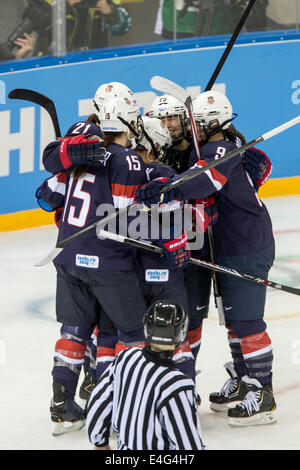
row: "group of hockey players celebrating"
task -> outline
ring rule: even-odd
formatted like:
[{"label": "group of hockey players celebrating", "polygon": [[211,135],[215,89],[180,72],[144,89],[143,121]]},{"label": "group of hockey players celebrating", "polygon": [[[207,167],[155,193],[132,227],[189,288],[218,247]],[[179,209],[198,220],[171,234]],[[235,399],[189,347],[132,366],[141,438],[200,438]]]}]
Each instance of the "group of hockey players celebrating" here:
[{"label": "group of hockey players celebrating", "polygon": [[[201,343],[203,320],[208,316],[212,285],[220,297],[232,360],[225,364],[229,377],[219,392],[210,393],[211,410],[227,412],[230,426],[243,426],[274,423],[276,406],[272,388],[272,345],[263,320],[267,287],[191,264],[190,258],[211,261],[265,279],[274,261],[274,242],[270,215],[256,193],[270,175],[272,166],[268,157],[255,147],[191,178],[166,191],[166,186],[245,144],[244,136],[231,124],[234,116],[231,104],[226,95],[214,90],[201,93],[193,101],[193,112],[200,149],[200,160],[192,138],[189,117],[185,104],[170,94],[158,95],[145,115],[141,115],[134,94],[124,83],[112,82],[99,85],[93,100],[95,111],[87,120],[74,123],[63,137],[47,145],[43,153],[43,166],[51,174],[35,192],[40,206],[55,213],[59,242],[84,231],[66,246],[53,261],[57,272],[56,301],[57,322],[61,323],[60,337],[55,346],[53,370],[53,396],[50,407],[51,418],[54,423],[53,435],[81,429],[85,424],[90,442],[98,449],[109,449],[109,438],[113,429],[118,433],[118,449],[142,450],[169,449],[203,449],[198,409],[201,400],[195,389],[195,366]],[[114,214],[103,228],[110,233],[130,235],[130,229],[138,219],[140,225],[141,239],[161,248],[161,254],[100,235],[96,230],[82,230],[105,217],[113,208]],[[84,410],[75,399],[77,387],[81,398],[88,402]],[[200,246],[191,242],[199,233],[202,237]],[[184,223],[186,210],[190,215],[190,226]],[[82,369],[84,373],[83,383],[78,384]]]}]

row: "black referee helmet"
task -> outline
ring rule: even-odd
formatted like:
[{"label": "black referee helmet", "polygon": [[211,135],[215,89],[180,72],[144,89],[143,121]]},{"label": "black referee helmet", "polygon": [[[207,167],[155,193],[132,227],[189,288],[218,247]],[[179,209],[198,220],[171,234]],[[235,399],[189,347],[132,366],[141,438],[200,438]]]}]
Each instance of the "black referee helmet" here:
[{"label": "black referee helmet", "polygon": [[167,299],[155,301],[148,309],[144,317],[144,332],[146,341],[150,343],[169,345],[178,345],[185,340],[187,334],[188,324],[188,318],[185,312],[181,306]]}]

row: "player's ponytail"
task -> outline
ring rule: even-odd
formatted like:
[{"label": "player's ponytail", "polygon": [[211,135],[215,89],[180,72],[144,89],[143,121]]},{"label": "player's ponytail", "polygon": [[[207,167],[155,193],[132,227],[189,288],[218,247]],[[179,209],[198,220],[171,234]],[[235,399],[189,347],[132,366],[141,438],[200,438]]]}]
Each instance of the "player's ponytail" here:
[{"label": "player's ponytail", "polygon": [[246,140],[242,133],[241,133],[231,124],[228,129],[225,129],[222,131],[225,137],[226,137],[231,141],[235,142],[237,136],[241,141],[242,145],[246,144]]}]

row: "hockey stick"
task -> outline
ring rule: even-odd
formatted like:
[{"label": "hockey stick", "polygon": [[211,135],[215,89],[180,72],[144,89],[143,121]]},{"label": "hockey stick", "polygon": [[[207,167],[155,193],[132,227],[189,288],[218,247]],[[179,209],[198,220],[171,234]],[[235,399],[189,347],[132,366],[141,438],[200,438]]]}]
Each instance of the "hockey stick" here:
[{"label": "hockey stick", "polygon": [[[194,258],[190,258],[189,262],[198,266],[222,273],[227,274],[258,284],[263,285],[279,290],[297,295],[300,295],[300,288],[296,288],[284,285],[277,282],[272,281],[265,279],[260,278],[247,274],[241,273],[233,269],[225,267],[212,263]],[[100,229],[98,232],[98,236],[112,240],[118,242],[128,244],[137,248],[142,248],[154,252],[158,254],[163,254],[164,250],[158,246],[144,242],[139,240],[135,240],[127,237]]]},{"label": "hockey stick", "polygon": [[235,43],[237,38],[247,19],[256,1],[257,0],[250,0],[239,22],[236,27],[236,28],[231,37],[212,75],[204,91],[209,91],[214,84],[220,72],[223,67],[225,62]]},{"label": "hockey stick", "polygon": [[[162,194],[171,190],[209,170],[219,165],[245,151],[249,148],[269,139],[295,125],[300,122],[300,115],[293,119],[273,129],[259,137],[228,153],[216,160],[211,161],[205,166],[192,169],[184,175],[173,181],[162,188],[161,193]],[[42,266],[53,260],[62,250],[66,246],[71,242],[77,239],[77,238],[95,228],[107,223],[116,217],[126,213],[130,208],[138,205],[134,203],[113,213],[94,223],[58,243],[56,247],[41,261],[34,266]]]},{"label": "hockey stick", "polygon": [[40,93],[33,90],[27,89],[22,89],[14,89],[9,92],[8,97],[11,99],[16,99],[28,101],[32,102],[41,106],[47,111],[51,118],[55,132],[56,137],[57,139],[61,137],[61,133],[59,124],[55,105],[53,101],[48,97]]}]

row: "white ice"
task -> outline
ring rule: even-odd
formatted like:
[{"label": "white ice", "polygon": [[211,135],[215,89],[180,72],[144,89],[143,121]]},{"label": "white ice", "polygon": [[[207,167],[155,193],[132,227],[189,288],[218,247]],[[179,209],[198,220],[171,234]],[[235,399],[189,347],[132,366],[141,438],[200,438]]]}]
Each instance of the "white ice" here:
[{"label": "white ice", "polygon": [[[52,357],[55,343],[59,336],[59,325],[55,319],[55,272],[52,265],[37,268],[32,265],[43,257],[55,246],[56,228],[44,227],[5,233],[0,233],[1,260],[0,273],[1,297],[0,330],[0,418],[0,450],[90,450],[91,446],[84,430],[55,437],[51,435],[52,427],[49,411],[49,404],[52,392],[51,381]],[[212,301],[209,318],[204,323],[202,345],[196,367],[202,371],[197,377],[197,388],[202,398],[200,413],[204,441],[210,450],[237,449],[283,449],[300,449],[300,297],[269,288],[265,316],[274,350],[273,386],[277,405],[277,420],[275,424],[256,427],[232,428],[228,425],[226,415],[210,411],[208,397],[210,392],[219,390],[227,378],[223,364],[230,359],[225,329],[218,325],[216,310]],[[300,196],[264,199],[272,217],[277,250],[275,263],[268,278],[283,284],[300,287]]]}]

